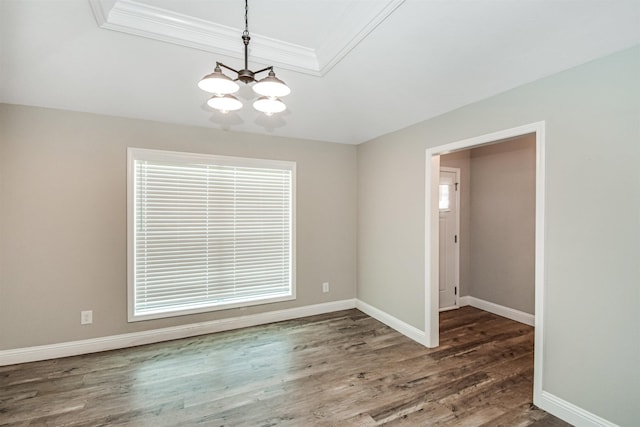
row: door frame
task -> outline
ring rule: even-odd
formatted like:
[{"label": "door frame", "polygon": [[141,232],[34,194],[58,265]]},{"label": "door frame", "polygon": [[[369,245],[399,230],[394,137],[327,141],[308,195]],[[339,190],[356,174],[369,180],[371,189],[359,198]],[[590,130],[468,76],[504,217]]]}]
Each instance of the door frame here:
[{"label": "door frame", "polygon": [[544,316],[544,289],[545,285],[544,266],[545,220],[545,120],[524,125],[433,147],[426,149],[425,180],[425,326],[425,346],[436,348],[439,344],[439,226],[438,191],[440,164],[440,155],[465,149],[475,148],[533,133],[536,139],[535,242],[535,302],[534,363],[533,396],[534,404],[539,405],[542,395]]},{"label": "door frame", "polygon": [[[438,300],[438,307],[439,311],[445,311],[459,308],[460,304],[459,300],[460,296],[460,192],[457,188],[455,192],[456,204],[455,226],[458,239],[454,252],[454,279],[457,289],[454,300],[454,305],[440,309]],[[438,172],[450,172],[455,173],[455,183],[460,187],[461,173],[460,168],[441,166]]]}]

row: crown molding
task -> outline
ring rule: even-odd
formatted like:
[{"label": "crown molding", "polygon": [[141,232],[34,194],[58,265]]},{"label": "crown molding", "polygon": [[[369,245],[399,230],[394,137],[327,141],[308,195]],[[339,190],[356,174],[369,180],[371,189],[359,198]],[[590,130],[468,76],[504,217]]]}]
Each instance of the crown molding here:
[{"label": "crown molding", "polygon": [[384,4],[368,3],[366,9],[356,7],[356,2],[351,2],[345,14],[341,20],[341,24],[332,30],[327,41],[315,51],[320,65],[320,75],[324,75],[329,71],[337,64],[354,48],[363,40],[379,25],[399,7],[406,0],[387,0]]},{"label": "crown molding", "polygon": [[[99,27],[175,44],[222,55],[242,59],[244,54],[243,46],[240,40],[242,29],[233,28],[132,0],[89,0],[90,4]],[[379,2],[363,5],[352,2],[337,22],[332,23],[327,40],[318,48],[302,46],[252,33],[250,49],[252,61],[321,77],[338,63],[374,29],[390,15],[405,0],[386,0]]]}]

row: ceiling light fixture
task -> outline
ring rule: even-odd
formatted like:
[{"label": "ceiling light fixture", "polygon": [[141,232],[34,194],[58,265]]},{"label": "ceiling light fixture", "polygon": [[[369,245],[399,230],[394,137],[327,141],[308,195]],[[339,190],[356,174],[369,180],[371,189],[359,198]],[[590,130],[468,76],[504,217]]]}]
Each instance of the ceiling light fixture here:
[{"label": "ceiling light fixture", "polygon": [[[244,69],[238,71],[220,62],[216,62],[214,72],[203,77],[198,84],[201,89],[215,95],[206,103],[211,107],[224,113],[242,108],[242,102],[231,94],[239,91],[239,85],[235,82],[240,81],[246,84],[254,83],[253,90],[260,96],[253,104],[255,109],[269,116],[286,110],[286,106],[279,98],[288,95],[292,90],[281,80],[277,78],[272,66],[253,72],[248,69],[248,47],[250,40],[248,28],[248,0],[245,0],[245,29],[242,35],[242,39],[244,46]],[[230,78],[222,72],[222,68],[235,73],[236,79]],[[256,75],[269,71],[266,77],[260,80],[256,80]]]}]

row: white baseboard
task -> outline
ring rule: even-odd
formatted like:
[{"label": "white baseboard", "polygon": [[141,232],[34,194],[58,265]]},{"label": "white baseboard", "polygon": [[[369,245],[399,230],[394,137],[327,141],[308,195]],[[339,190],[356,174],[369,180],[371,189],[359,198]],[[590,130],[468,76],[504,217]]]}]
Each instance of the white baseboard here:
[{"label": "white baseboard", "polygon": [[320,304],[243,316],[152,330],[69,342],[0,351],[0,366],[58,358],[123,348],[177,339],[270,323],[337,311],[354,308],[356,307],[356,299],[350,299]]},{"label": "white baseboard", "polygon": [[360,300],[356,300],[356,308],[368,315],[383,323],[411,339],[421,344],[426,346],[426,336],[425,332],[411,325],[410,325],[383,311]]},{"label": "white baseboard", "polygon": [[[385,312],[358,299],[344,300],[289,309],[186,325],[85,340],[0,351],[0,366],[10,365],[117,349],[236,329],[354,308],[356,308],[422,345],[426,345],[426,336],[425,332],[408,324]],[[585,410],[546,391],[542,391],[536,405],[542,409],[578,427],[620,427],[615,424]],[[460,298],[460,306],[468,305],[533,326],[535,316],[466,295]]]},{"label": "white baseboard", "polygon": [[524,312],[500,305],[477,298],[470,296],[464,296],[459,298],[460,306],[471,306],[509,319],[532,326],[535,326],[535,316]]},{"label": "white baseboard", "polygon": [[[585,410],[550,393],[543,390],[540,394],[539,399],[536,399],[535,404],[542,409],[567,422],[579,427],[620,427],[615,424]],[[460,306],[465,306],[469,305],[474,307],[533,327],[535,323],[535,316],[524,312],[503,306],[470,296],[465,296],[459,298]]]},{"label": "white baseboard", "polygon": [[539,401],[535,404],[542,409],[552,414],[577,427],[620,427],[613,423],[587,411],[546,391],[542,391]]}]

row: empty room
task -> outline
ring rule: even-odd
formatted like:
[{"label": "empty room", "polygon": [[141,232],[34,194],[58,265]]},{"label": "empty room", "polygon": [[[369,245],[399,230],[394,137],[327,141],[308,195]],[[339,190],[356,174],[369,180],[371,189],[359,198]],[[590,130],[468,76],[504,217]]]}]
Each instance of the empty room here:
[{"label": "empty room", "polygon": [[0,0],[0,426],[534,426],[632,427],[640,425],[640,172],[640,0],[583,1],[281,0]]}]

